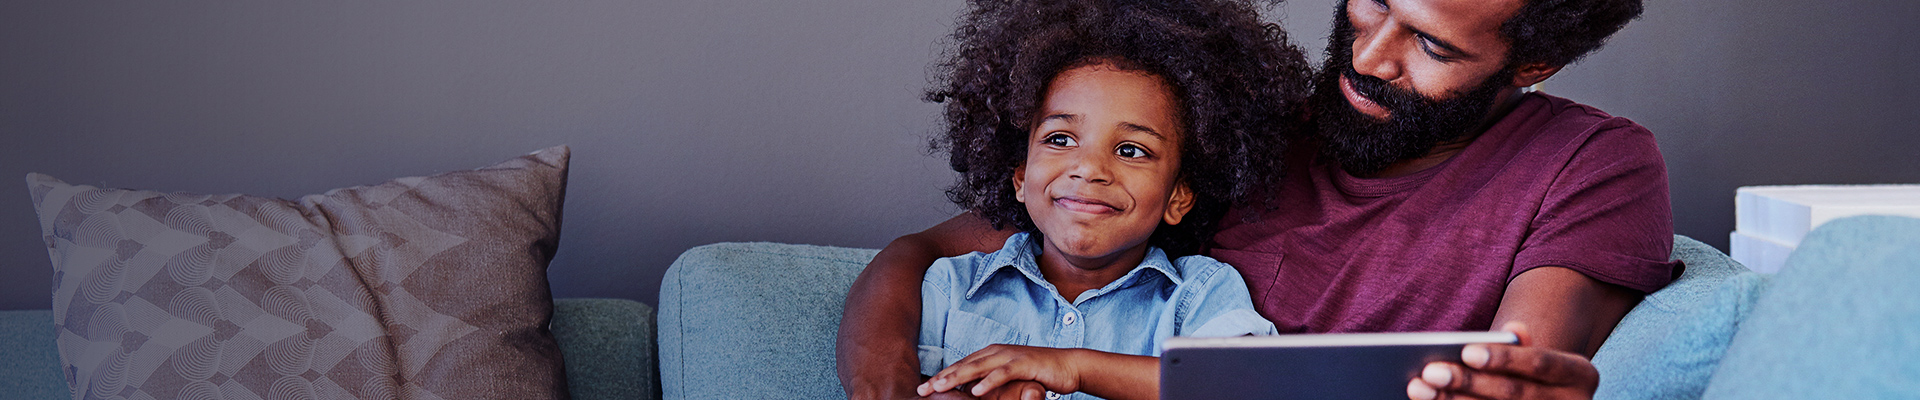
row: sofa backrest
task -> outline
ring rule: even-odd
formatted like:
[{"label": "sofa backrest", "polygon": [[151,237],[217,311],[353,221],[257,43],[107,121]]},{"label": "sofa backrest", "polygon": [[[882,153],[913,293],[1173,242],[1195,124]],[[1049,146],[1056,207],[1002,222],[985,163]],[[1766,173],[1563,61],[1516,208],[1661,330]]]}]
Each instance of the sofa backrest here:
[{"label": "sofa backrest", "polygon": [[[845,397],[835,373],[834,344],[845,295],[854,278],[878,250],[767,243],[722,243],[698,247],[685,252],[669,269],[662,284],[659,315],[660,367],[664,399],[798,398],[821,399]],[[1697,398],[1764,279],[1710,246],[1676,235],[1674,257],[1688,265],[1676,283],[1650,296],[1626,317],[1594,359],[1603,376],[1601,398]]]},{"label": "sofa backrest", "polygon": [[720,243],[691,248],[672,264],[662,281],[659,314],[660,367],[664,399],[821,399],[846,398],[835,374],[834,345],[845,296],[856,276],[878,250],[767,243]]}]

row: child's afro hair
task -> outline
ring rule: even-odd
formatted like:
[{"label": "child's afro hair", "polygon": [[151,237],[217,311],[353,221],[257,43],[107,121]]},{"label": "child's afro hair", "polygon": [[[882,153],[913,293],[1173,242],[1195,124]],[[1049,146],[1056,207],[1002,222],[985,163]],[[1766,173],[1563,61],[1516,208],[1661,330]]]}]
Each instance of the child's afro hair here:
[{"label": "child's afro hair", "polygon": [[970,0],[970,11],[962,17],[945,61],[935,66],[935,86],[926,93],[926,100],[944,104],[945,132],[933,140],[935,149],[948,151],[950,164],[961,176],[947,192],[949,199],[1001,228],[1009,225],[1026,232],[1036,231],[1022,204],[1015,200],[1010,176],[1025,160],[1029,130],[1051,79],[1068,69],[1102,61],[1157,76],[1173,88],[1180,107],[1182,157],[1179,176],[1196,194],[1196,204],[1180,225],[1161,225],[1148,242],[1176,255],[1193,254],[1206,244],[1230,206],[1268,200],[1280,174],[1283,148],[1301,127],[1302,101],[1310,92],[1310,67],[1279,26],[1261,21],[1256,3],[1239,0]]}]

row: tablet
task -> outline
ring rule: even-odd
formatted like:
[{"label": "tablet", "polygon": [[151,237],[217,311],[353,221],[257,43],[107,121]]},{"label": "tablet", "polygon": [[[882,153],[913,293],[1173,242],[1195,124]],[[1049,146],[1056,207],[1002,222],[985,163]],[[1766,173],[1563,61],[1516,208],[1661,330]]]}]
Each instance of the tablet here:
[{"label": "tablet", "polygon": [[1437,361],[1460,362],[1461,348],[1472,343],[1517,343],[1517,337],[1508,332],[1429,332],[1418,333],[1311,334],[1217,338],[1170,337],[1160,358],[1162,400],[1315,399],[1407,399],[1406,388],[1410,380],[1419,375],[1427,363]]}]

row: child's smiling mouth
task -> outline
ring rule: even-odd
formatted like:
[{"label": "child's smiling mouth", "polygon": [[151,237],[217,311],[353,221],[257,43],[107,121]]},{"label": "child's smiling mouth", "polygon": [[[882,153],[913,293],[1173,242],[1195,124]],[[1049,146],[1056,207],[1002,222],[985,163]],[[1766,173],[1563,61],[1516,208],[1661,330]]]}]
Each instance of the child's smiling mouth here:
[{"label": "child's smiling mouth", "polygon": [[1102,214],[1117,213],[1121,211],[1119,207],[1111,205],[1105,202],[1095,199],[1076,196],[1065,196],[1054,200],[1055,204],[1070,211],[1092,214]]}]

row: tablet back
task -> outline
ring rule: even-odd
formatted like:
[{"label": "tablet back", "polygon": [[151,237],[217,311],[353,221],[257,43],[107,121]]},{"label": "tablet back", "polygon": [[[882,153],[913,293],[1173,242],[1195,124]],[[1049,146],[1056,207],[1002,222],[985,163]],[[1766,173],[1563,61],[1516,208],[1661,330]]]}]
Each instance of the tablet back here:
[{"label": "tablet back", "polygon": [[1461,349],[1468,343],[1513,343],[1513,335],[1504,332],[1307,335],[1205,339],[1176,338],[1168,342],[1167,350],[1161,356],[1161,400],[1316,399],[1405,399],[1407,384],[1431,361],[1459,362]]}]

